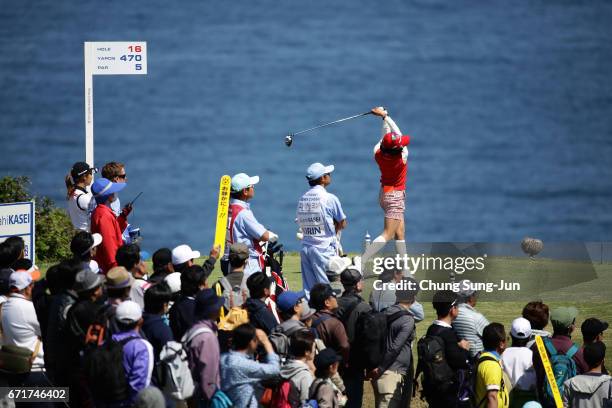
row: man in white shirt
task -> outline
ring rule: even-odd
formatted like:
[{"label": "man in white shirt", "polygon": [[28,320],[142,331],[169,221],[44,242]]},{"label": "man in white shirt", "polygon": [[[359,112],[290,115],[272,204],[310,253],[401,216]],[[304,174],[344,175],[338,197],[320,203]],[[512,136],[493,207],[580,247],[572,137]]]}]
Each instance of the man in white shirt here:
[{"label": "man in white shirt", "polygon": [[510,380],[512,388],[510,395],[511,406],[522,407],[527,401],[536,400],[536,376],[532,361],[533,357],[532,349],[525,347],[532,335],[532,331],[530,322],[522,316],[513,320],[510,334],[512,338],[512,347],[507,348],[502,355],[501,360],[504,371]]},{"label": "man in white shirt", "polygon": [[3,345],[11,345],[30,349],[34,358],[30,375],[17,375],[9,379],[10,386],[52,386],[45,376],[44,359],[40,327],[32,300],[33,281],[31,275],[26,272],[13,272],[10,277],[9,281],[10,293],[7,300],[2,306]]}]

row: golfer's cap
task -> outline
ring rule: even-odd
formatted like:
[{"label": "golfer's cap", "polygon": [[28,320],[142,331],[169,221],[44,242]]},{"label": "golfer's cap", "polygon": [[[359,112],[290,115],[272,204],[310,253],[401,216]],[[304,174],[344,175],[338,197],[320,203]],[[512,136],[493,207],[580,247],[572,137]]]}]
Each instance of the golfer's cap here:
[{"label": "golfer's cap", "polygon": [[409,144],[409,137],[407,136],[400,135],[391,132],[384,135],[381,143],[381,147],[389,149],[401,148]]},{"label": "golfer's cap", "polygon": [[138,321],[142,316],[142,311],[140,306],[135,302],[131,300],[127,300],[120,303],[117,307],[115,313],[115,317],[118,322],[125,323],[134,323]]},{"label": "golfer's cap", "polygon": [[185,244],[175,247],[172,251],[172,261],[173,265],[179,265],[184,263],[190,260],[198,258],[201,256],[200,252],[192,250],[190,246]]},{"label": "golfer's cap", "polygon": [[164,280],[168,285],[170,289],[173,294],[177,293],[181,291],[181,273],[179,272],[173,272],[165,277]]},{"label": "golfer's cap", "polygon": [[134,279],[127,269],[121,266],[111,268],[106,275],[106,287],[113,289],[119,289],[129,287],[131,287],[134,282]]},{"label": "golfer's cap", "polygon": [[312,317],[316,312],[316,310],[310,307],[307,299],[303,298],[301,304],[302,302],[302,311],[300,317],[300,321],[305,321]]},{"label": "golfer's cap", "polygon": [[526,318],[520,317],[513,320],[511,327],[511,331],[510,332],[511,336],[517,339],[528,339],[531,337],[532,331],[530,322]]},{"label": "golfer's cap", "polygon": [[349,267],[352,263],[351,259],[347,257],[341,257],[336,255],[331,257],[329,261],[327,266],[326,273],[333,276],[339,275]]},{"label": "golfer's cap", "polygon": [[78,293],[84,292],[98,287],[103,284],[105,279],[103,275],[93,272],[88,269],[84,269],[86,270],[81,271],[76,275],[74,284],[73,289]]},{"label": "golfer's cap", "polygon": [[247,187],[255,185],[260,181],[259,176],[249,176],[244,173],[238,173],[232,177],[231,182],[231,190],[234,192],[239,192]]},{"label": "golfer's cap", "polygon": [[573,307],[559,307],[552,310],[550,314],[550,320],[554,328],[558,328],[565,329],[574,324],[576,318],[578,314],[577,308]]},{"label": "golfer's cap", "polygon": [[307,170],[306,177],[309,180],[314,180],[318,179],[324,175],[330,173],[334,171],[334,165],[330,165],[326,166],[322,164],[317,162],[310,165]]},{"label": "golfer's cap", "polygon": [[314,364],[317,370],[323,371],[324,370],[331,365],[342,360],[342,358],[336,351],[331,348],[326,348],[318,353],[314,359]]},{"label": "golfer's cap", "polygon": [[608,329],[608,323],[600,320],[596,318],[588,318],[582,323],[581,327],[581,331],[584,337],[590,338],[594,338],[594,337]]},{"label": "golfer's cap", "polygon": [[23,271],[14,272],[10,275],[9,282],[9,287],[16,287],[19,291],[23,290],[29,286],[33,281],[30,273]]},{"label": "golfer's cap", "polygon": [[292,291],[284,291],[277,297],[276,303],[280,310],[287,313],[292,311],[294,306],[299,303],[301,298],[302,300],[305,296],[303,291],[298,292]]},{"label": "golfer's cap", "polygon": [[120,191],[126,187],[127,183],[115,183],[105,178],[99,178],[92,184],[91,191],[95,197],[107,196]]},{"label": "golfer's cap", "polygon": [[341,273],[340,278],[341,283],[345,286],[351,286],[355,285],[363,279],[361,272],[356,268],[354,266],[350,266],[345,270]]},{"label": "golfer's cap", "polygon": [[461,299],[462,300],[466,300],[470,297],[476,294],[476,290],[474,289],[471,281],[467,279],[464,279],[459,282],[459,290],[457,294]]},{"label": "golfer's cap", "polygon": [[75,182],[79,177],[90,171],[92,171],[92,173],[97,173],[99,169],[90,167],[88,163],[84,162],[76,162],[72,167],[70,174]]}]

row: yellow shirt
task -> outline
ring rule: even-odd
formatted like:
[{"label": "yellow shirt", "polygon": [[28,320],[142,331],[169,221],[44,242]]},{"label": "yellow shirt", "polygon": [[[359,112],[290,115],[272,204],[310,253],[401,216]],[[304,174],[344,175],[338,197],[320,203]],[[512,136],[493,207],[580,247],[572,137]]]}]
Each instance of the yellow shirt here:
[{"label": "yellow shirt", "polygon": [[[495,355],[489,352],[483,352],[480,357],[481,360],[485,356],[494,358],[495,361],[486,360],[481,362],[478,364],[476,381],[476,400],[477,404],[481,402],[486,395],[488,391],[496,390],[498,392],[497,396],[499,408],[508,408],[509,404],[508,384],[503,381],[503,370],[499,358]],[[480,407],[483,408],[487,406],[486,400]],[[502,387],[502,382],[504,383]]]}]

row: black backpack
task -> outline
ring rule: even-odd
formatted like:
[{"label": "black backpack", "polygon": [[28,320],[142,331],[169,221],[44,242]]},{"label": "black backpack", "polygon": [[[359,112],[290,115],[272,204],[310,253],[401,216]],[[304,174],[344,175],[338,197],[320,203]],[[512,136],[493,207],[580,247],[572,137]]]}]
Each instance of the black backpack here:
[{"label": "black backpack", "polygon": [[422,372],[423,374],[422,386],[425,396],[429,396],[438,393],[444,393],[449,391],[455,386],[457,378],[456,372],[450,366],[447,361],[445,354],[445,344],[443,339],[439,336],[425,335],[419,339],[417,346],[418,362],[415,377],[415,381]]},{"label": "black backpack", "polygon": [[409,311],[399,311],[392,315],[388,316],[383,312],[378,312],[371,310],[370,312],[362,314],[356,323],[355,338],[354,342],[357,354],[361,356],[360,362],[363,366],[363,368],[371,370],[379,366],[383,359],[385,350],[385,343],[389,325],[396,320],[405,315],[410,315]]},{"label": "black backpack", "polygon": [[[83,360],[83,367],[86,380],[93,397],[97,400],[107,402],[116,402],[125,400],[129,398],[129,385],[123,365],[123,347],[132,340],[141,338],[137,336],[128,337],[118,342],[113,340],[109,335],[102,344],[98,343],[90,344],[86,347]],[[98,338],[103,338],[105,333],[100,333]]]}]

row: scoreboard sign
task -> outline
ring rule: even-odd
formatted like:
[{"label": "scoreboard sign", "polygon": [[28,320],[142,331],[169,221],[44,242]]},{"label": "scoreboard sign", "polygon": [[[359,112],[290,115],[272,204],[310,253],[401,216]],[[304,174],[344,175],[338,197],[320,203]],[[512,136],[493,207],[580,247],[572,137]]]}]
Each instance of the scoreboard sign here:
[{"label": "scoreboard sign", "polygon": [[86,162],[92,167],[94,167],[94,132],[93,109],[93,75],[147,75],[147,46],[146,42],[131,41],[133,42],[84,42],[84,71],[85,123]]},{"label": "scoreboard sign", "polygon": [[146,42],[85,42],[85,64],[88,65],[93,75],[120,75],[139,74],[143,75],[147,74],[147,61]]}]

